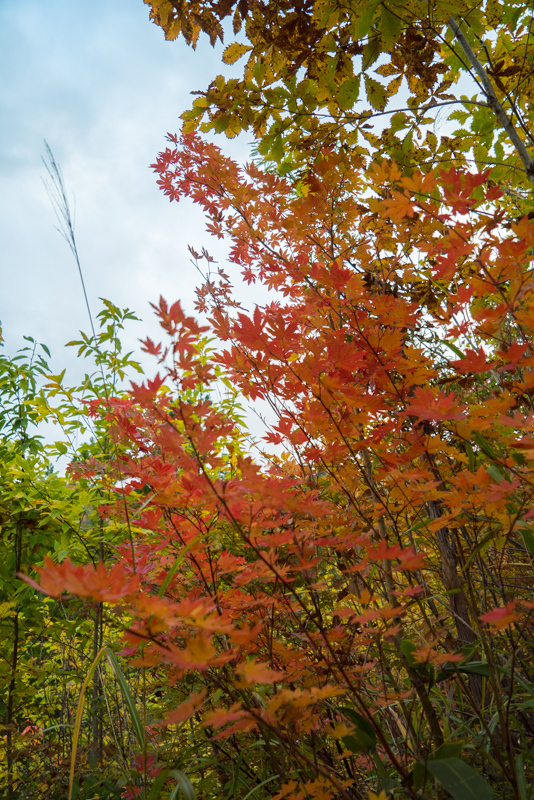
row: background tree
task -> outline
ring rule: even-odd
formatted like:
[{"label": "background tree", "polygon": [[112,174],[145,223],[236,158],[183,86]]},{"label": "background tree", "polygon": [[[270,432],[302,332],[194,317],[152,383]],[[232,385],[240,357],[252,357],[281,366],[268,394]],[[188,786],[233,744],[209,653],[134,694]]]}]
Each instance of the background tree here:
[{"label": "background tree", "polygon": [[326,2],[233,2],[146,0],[152,20],[163,28],[167,40],[182,36],[193,48],[203,32],[213,44],[229,32],[230,20],[238,39],[226,47],[222,59],[229,65],[246,56],[242,78],[226,79],[219,75],[183,115],[185,130],[212,130],[234,136],[244,130],[252,130],[262,156],[275,162],[283,171],[295,169],[330,144],[359,157],[360,165],[388,156],[407,170],[474,164],[482,171],[491,166],[490,178],[515,192],[520,214],[524,209],[525,195],[533,180],[531,102],[534,52],[531,41],[532,9],[521,2],[418,2]]},{"label": "background tree", "polygon": [[[105,524],[97,509],[109,496],[109,483],[102,474],[96,482],[78,481],[57,472],[57,456],[75,461],[98,456],[101,461],[112,446],[105,414],[93,420],[87,415],[87,403],[105,403],[106,391],[118,391],[125,369],[137,366],[128,354],[123,354],[119,334],[131,314],[106,301],[99,318],[101,329],[95,338],[84,335],[76,344],[81,354],[96,356],[96,373],[86,375],[80,386],[68,388],[64,385],[64,372],[57,377],[50,374],[48,349],[29,338],[27,347],[12,358],[0,355],[0,520],[2,536],[0,546],[0,669],[2,736],[1,784],[5,797],[53,797],[67,793],[69,756],[72,746],[74,720],[81,684],[104,638],[112,641],[119,635],[115,620],[103,617],[101,602],[87,605],[71,597],[67,602],[44,599],[19,579],[20,573],[29,573],[51,555],[60,562],[68,557],[81,564],[106,561],[129,532]],[[102,670],[93,681],[90,720],[83,725],[81,746],[84,768],[77,774],[83,797],[120,795],[121,759],[128,761],[133,738],[122,720],[127,711],[115,695],[109,715],[109,678],[105,690]],[[61,440],[46,444],[40,426],[43,421],[57,423]],[[105,763],[104,775],[96,768]]]}]

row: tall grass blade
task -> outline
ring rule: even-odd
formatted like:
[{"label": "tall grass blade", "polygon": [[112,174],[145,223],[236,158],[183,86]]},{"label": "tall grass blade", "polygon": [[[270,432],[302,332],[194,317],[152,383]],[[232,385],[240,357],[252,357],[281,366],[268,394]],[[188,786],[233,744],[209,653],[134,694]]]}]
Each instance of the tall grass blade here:
[{"label": "tall grass blade", "polygon": [[119,665],[115,655],[106,645],[97,654],[91,665],[83,682],[77,707],[73,735],[69,784],[68,800],[72,800],[74,783],[76,758],[85,702],[85,695],[87,686],[90,682],[99,664],[105,655],[117,679],[127,706],[138,743],[145,755],[145,739],[144,730],[126,679]]},{"label": "tall grass blade", "polygon": [[104,648],[105,654],[109,663],[113,670],[120,686],[125,702],[129,712],[132,723],[139,746],[143,753],[145,752],[145,732],[128,684],[115,655],[109,648]]},{"label": "tall grass blade", "polygon": [[196,800],[196,793],[187,775],[182,770],[172,770],[170,774],[177,782],[170,795],[168,800],[176,800],[176,799],[181,788],[185,800]]},{"label": "tall grass blade", "polygon": [[148,800],[160,800],[162,791],[166,780],[169,776],[169,770],[165,770],[157,776],[152,785],[148,796]]},{"label": "tall grass blade", "polygon": [[192,541],[188,543],[182,551],[177,557],[174,563],[163,581],[158,593],[158,597],[162,597],[175,574],[186,555],[198,541],[200,537],[195,537]]},{"label": "tall grass blade", "polygon": [[243,800],[248,800],[249,797],[266,784],[271,781],[280,778],[279,774],[270,776],[254,787],[244,796]]}]

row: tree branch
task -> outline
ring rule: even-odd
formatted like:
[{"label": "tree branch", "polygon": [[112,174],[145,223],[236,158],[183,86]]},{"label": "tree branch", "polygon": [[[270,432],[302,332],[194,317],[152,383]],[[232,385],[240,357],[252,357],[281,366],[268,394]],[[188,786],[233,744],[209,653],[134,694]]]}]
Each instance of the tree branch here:
[{"label": "tree branch", "polygon": [[481,81],[488,104],[495,114],[500,123],[508,135],[524,166],[530,181],[534,183],[534,163],[527,149],[499,101],[492,85],[484,68],[464,35],[455,19],[450,15],[448,23],[463,51]]}]

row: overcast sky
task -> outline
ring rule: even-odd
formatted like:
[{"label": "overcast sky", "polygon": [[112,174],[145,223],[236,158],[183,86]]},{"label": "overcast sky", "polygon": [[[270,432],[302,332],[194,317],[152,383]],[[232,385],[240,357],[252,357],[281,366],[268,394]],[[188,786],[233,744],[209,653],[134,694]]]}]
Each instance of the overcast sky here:
[{"label": "overcast sky", "polygon": [[[179,116],[191,103],[190,91],[205,88],[216,74],[222,71],[220,46],[214,50],[203,40],[195,53],[182,42],[166,42],[160,29],[148,20],[148,7],[138,0],[27,0],[23,3],[0,0],[0,173],[0,257],[1,281],[0,314],[7,353],[22,345],[24,334],[46,343],[52,351],[54,369],[59,370],[74,357],[63,345],[89,326],[78,274],[67,246],[54,229],[55,217],[41,179],[45,173],[41,160],[46,138],[60,165],[70,194],[74,196],[78,245],[93,313],[99,310],[98,297],[104,296],[120,306],[128,306],[147,321],[131,337],[155,334],[148,303],[162,294],[170,301],[180,298],[191,312],[198,276],[189,261],[188,244],[213,250],[199,211],[187,204],[171,204],[157,188],[156,177],[149,167],[165,144],[165,133],[179,131]],[[218,137],[226,152],[244,160],[248,157],[248,141],[234,142]]]}]

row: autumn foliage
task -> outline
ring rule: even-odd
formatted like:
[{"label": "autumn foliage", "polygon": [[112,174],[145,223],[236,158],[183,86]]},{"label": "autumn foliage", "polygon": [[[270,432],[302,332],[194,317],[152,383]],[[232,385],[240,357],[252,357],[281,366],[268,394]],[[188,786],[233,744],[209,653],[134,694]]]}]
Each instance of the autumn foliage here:
[{"label": "autumn foliage", "polygon": [[[144,0],[168,39],[221,41],[231,16],[234,37],[221,56],[228,67],[246,56],[241,77],[217,76],[182,115],[184,126],[152,165],[162,192],[171,202],[193,201],[205,215],[207,233],[228,244],[227,266],[218,265],[204,245],[189,252],[202,277],[194,312],[173,298],[154,304],[163,341],[141,341],[155,368],[121,389],[124,377],[143,368],[121,348],[121,328],[135,316],[104,300],[100,332],[71,343],[98,368],[75,390],[33,355],[1,362],[0,446],[1,603],[11,635],[0,642],[0,680],[6,689],[6,796],[87,798],[313,800],[443,800],[531,800],[534,781],[533,523],[534,469],[534,313],[531,10],[514,0],[446,3],[288,2]],[[49,452],[72,457],[66,478],[53,474],[44,445],[27,434],[28,425],[53,417],[68,437]],[[212,131],[234,136],[246,130],[256,137],[250,162],[239,166],[206,138]],[[66,192],[53,156],[49,176]],[[254,304],[239,298],[242,283],[255,293]],[[461,95],[465,80],[474,80],[474,96]],[[72,224],[65,238],[78,259]]]},{"label": "autumn foliage", "polygon": [[[526,686],[532,686],[532,460],[532,327],[534,304],[531,260],[534,226],[526,217],[510,225],[499,206],[501,191],[482,174],[450,171],[404,176],[393,163],[374,164],[366,173],[357,170],[347,155],[328,148],[295,182],[250,165],[241,168],[195,134],[176,136],[154,166],[162,189],[174,202],[189,196],[204,209],[210,234],[230,240],[230,262],[249,281],[275,291],[249,311],[235,301],[230,277],[204,254],[206,281],[198,290],[197,310],[209,323],[202,326],[177,303],[156,306],[166,341],[143,345],[157,360],[158,375],[121,396],[93,406],[92,414],[105,416],[121,449],[111,463],[76,463],[74,475],[90,481],[105,473],[122,477],[115,498],[100,511],[131,530],[110,570],[48,562],[40,571],[41,589],[57,597],[64,590],[116,606],[129,620],[124,634],[131,665],[146,668],[179,690],[172,706],[159,709],[162,743],[174,728],[215,749],[220,790],[225,792],[240,751],[255,753],[243,770],[251,787],[269,762],[269,781],[258,789],[265,798],[356,798],[381,789],[400,797],[430,797],[434,778],[449,786],[438,770],[461,767],[487,797],[519,797],[525,779],[519,753],[534,734]],[[221,381],[269,407],[269,427],[260,451],[247,449],[238,419],[215,398]],[[219,344],[210,352],[204,338],[209,329]]]}]

